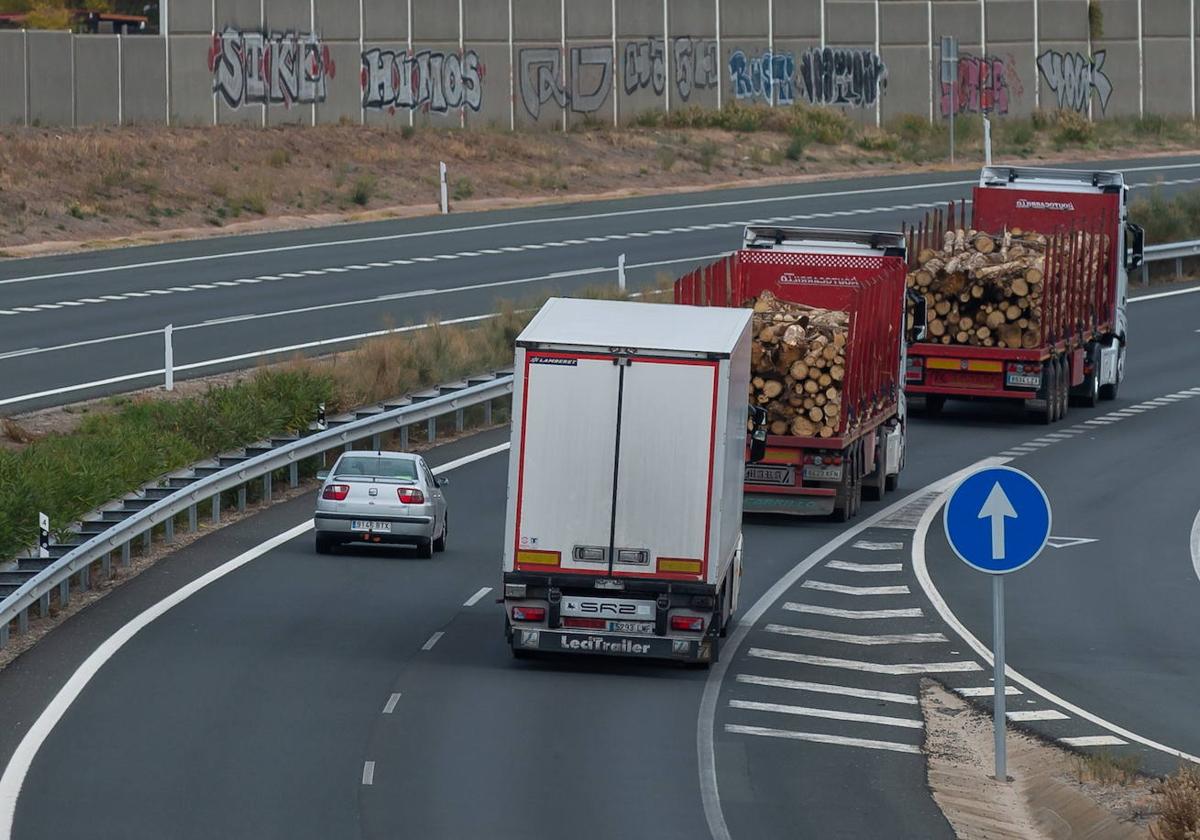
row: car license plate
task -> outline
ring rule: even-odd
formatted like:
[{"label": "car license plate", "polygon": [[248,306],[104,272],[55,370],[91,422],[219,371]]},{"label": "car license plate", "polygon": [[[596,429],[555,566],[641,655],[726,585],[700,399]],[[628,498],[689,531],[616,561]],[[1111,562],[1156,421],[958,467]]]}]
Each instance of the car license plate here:
[{"label": "car license plate", "polygon": [[391,529],[391,523],[387,522],[363,520],[352,520],[351,524],[352,530],[385,533],[390,533]]},{"label": "car license plate", "polygon": [[647,634],[653,632],[654,628],[654,624],[650,622],[620,621],[608,621],[608,630],[612,632],[631,633]]},{"label": "car license plate", "polygon": [[751,484],[782,486],[794,486],[794,466],[788,465],[760,465],[747,465],[745,469],[745,482]]},{"label": "car license plate", "polygon": [[1023,387],[1038,388],[1041,384],[1041,378],[1040,374],[1024,375],[1020,374],[1008,373],[1006,376],[1006,384],[1010,387]]}]

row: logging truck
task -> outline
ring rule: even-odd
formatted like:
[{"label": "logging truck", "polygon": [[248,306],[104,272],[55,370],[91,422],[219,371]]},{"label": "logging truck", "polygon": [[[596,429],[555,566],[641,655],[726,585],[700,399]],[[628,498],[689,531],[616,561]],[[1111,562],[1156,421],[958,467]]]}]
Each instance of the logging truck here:
[{"label": "logging truck", "polygon": [[737,608],[741,566],[741,510],[750,361],[751,312],[610,301],[550,299],[517,338],[503,572],[506,638],[516,658],[535,652],[589,653],[710,663],[716,660],[719,641]]},{"label": "logging truck", "polygon": [[[765,456],[747,462],[744,479],[744,511],[799,515],[832,515],[843,521],[857,514],[863,495],[876,499],[896,487],[904,464],[905,434],[905,300],[906,242],[900,234],[857,231],[751,226],[745,228],[741,250],[675,281],[675,303],[723,307],[752,307],[754,312],[749,393],[751,402],[765,411]],[[924,299],[914,294],[911,329],[918,332],[922,326]]]},{"label": "logging truck", "polygon": [[1023,402],[1033,421],[1050,424],[1065,416],[1070,401],[1087,407],[1115,397],[1124,376],[1127,338],[1126,303],[1128,272],[1142,264],[1143,229],[1127,220],[1127,190],[1121,173],[985,166],[973,193],[970,219],[963,203],[930,213],[923,223],[906,231],[911,266],[905,283],[924,300],[929,322],[925,339],[909,349],[905,390],[924,397],[927,413],[939,414],[948,398],[983,398]]}]

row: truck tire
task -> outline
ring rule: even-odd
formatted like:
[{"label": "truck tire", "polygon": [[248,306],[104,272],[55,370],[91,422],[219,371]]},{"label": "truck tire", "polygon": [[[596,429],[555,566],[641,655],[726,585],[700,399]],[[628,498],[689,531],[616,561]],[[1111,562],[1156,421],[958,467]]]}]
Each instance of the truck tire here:
[{"label": "truck tire", "polygon": [[1065,355],[1058,358],[1059,397],[1058,402],[1058,414],[1056,420],[1060,420],[1064,419],[1067,413],[1069,404],[1070,382],[1070,370],[1069,361]]},{"label": "truck tire", "polygon": [[1114,383],[1105,385],[1100,388],[1099,393],[1100,399],[1108,401],[1116,399],[1118,394],[1123,375],[1125,364],[1125,346],[1122,341],[1118,353],[1118,357],[1116,379]]},{"label": "truck tire", "polygon": [[946,400],[945,395],[939,394],[925,394],[925,412],[927,416],[936,417],[942,413]]},{"label": "truck tire", "polygon": [[1057,397],[1058,385],[1057,366],[1052,359],[1044,365],[1042,373],[1043,381],[1041,394],[1044,394],[1045,404],[1044,408],[1034,409],[1029,412],[1032,421],[1045,426],[1053,423],[1057,416]]},{"label": "truck tire", "polygon": [[886,440],[882,432],[877,431],[876,436],[877,443],[876,448],[876,468],[864,482],[863,487],[864,497],[868,500],[877,501],[882,499],[887,488],[886,463]]},{"label": "truck tire", "polygon": [[1100,392],[1099,379],[1099,355],[1097,346],[1093,344],[1088,346],[1086,365],[1092,369],[1092,373],[1086,375],[1080,389],[1073,397],[1074,404],[1080,407],[1088,408],[1095,407],[1099,399]]}]

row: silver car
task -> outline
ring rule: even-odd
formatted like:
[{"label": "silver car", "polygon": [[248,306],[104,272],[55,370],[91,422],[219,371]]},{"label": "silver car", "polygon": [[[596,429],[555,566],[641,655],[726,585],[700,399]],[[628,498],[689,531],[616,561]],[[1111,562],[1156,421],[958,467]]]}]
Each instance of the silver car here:
[{"label": "silver car", "polygon": [[445,549],[448,531],[447,503],[441,489],[449,480],[435,477],[422,457],[413,454],[384,451],[350,451],[342,454],[331,470],[317,474],[324,482],[318,495],[315,515],[315,545],[317,553],[329,553],[341,543],[415,545],[420,557],[428,558]]}]

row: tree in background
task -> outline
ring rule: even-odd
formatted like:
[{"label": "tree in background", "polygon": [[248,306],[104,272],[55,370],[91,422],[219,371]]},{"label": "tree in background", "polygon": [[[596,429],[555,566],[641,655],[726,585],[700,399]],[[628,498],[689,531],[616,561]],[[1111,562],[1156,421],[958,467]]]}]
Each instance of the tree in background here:
[{"label": "tree in background", "polygon": [[75,19],[74,12],[82,11],[93,12],[114,12],[148,17],[153,27],[157,27],[158,11],[158,0],[0,0],[0,13],[24,13],[28,15],[23,26],[32,29],[74,29]]}]

